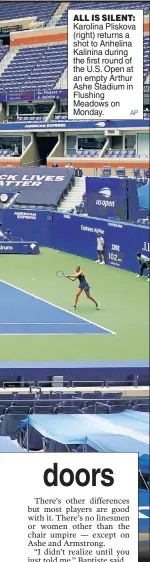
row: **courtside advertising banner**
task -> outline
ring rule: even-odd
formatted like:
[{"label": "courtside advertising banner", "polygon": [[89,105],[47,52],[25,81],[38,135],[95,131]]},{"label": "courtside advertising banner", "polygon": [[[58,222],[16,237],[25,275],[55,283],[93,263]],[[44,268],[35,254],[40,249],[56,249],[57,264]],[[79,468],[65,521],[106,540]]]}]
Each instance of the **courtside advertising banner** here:
[{"label": "courtside advertising banner", "polygon": [[88,216],[105,218],[112,217],[117,217],[123,220],[127,219],[127,205],[126,182],[126,178],[104,178],[86,177],[86,200],[87,212]]},{"label": "courtside advertising banner", "polygon": [[93,218],[81,216],[52,212],[22,209],[5,209],[2,213],[4,230],[10,227],[12,232],[15,236],[22,237],[27,240],[27,235],[33,240],[37,240],[39,245],[48,246],[61,251],[92,259],[94,262],[97,258],[97,235],[101,232],[104,239],[105,247],[105,258],[106,264],[136,272],[138,268],[136,253],[140,251],[149,257],[150,253],[149,232],[148,227],[140,226],[119,221]]}]

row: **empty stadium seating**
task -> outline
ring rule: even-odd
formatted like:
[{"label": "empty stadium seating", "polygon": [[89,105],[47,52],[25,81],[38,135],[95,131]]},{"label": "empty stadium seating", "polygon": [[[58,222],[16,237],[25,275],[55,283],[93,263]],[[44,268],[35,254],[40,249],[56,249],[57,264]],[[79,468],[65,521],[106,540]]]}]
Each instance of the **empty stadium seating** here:
[{"label": "empty stadium seating", "polygon": [[68,119],[68,116],[64,114],[56,113],[54,115],[54,119],[56,120],[60,120],[59,121],[61,120],[64,121]]},{"label": "empty stadium seating", "polygon": [[[36,16],[38,21],[45,21],[50,20],[50,19],[58,7],[60,3],[56,1],[52,2],[38,2],[34,1],[28,2],[23,2],[19,3],[19,6],[18,6],[18,2],[13,1],[13,14],[12,14],[12,10],[10,10],[10,3],[6,1],[7,2],[0,2],[0,19],[3,20],[10,20],[12,19],[12,15],[14,19],[19,17],[22,18],[33,16]],[[19,14],[18,11],[18,7],[19,7]]]},{"label": "empty stadium seating", "polygon": [[44,46],[37,47],[23,48],[22,47],[7,67],[0,77],[0,91],[11,91],[9,92],[21,91],[29,89],[37,89],[54,88],[62,74],[67,67],[68,56],[67,53],[67,44],[62,45]]},{"label": "empty stadium seating", "polygon": [[143,54],[144,58],[144,82],[146,79],[149,74],[149,63],[150,47],[150,40],[149,35],[145,35],[144,38],[144,50]]},{"label": "empty stadium seating", "polygon": [[[68,394],[69,398],[61,393],[56,393],[56,397],[52,399],[52,395],[43,395],[37,396],[30,394],[22,395],[18,393],[16,394],[0,394],[0,436],[9,436],[13,439],[19,438],[19,442],[23,447],[23,441],[26,448],[26,432],[19,429],[20,422],[25,419],[28,414],[52,414],[56,415],[61,414],[115,414],[120,413],[126,410],[144,412],[149,412],[150,402],[148,398],[122,398],[121,393],[110,393],[92,392],[90,393],[81,393],[76,396],[72,394]],[[32,438],[30,444],[30,448],[34,450],[43,448],[40,436],[36,434],[35,430],[30,428]]]},{"label": "empty stadium seating", "polygon": [[46,119],[46,117],[42,116],[43,115],[39,116],[35,115],[37,116],[19,116],[17,119],[18,122],[44,122]]},{"label": "empty stadium seating", "polygon": [[79,156],[79,158],[84,157],[91,157],[89,158],[93,157],[96,158],[94,157],[99,157],[100,153],[100,150],[92,149],[80,149],[76,151],[75,155],[78,159]]},{"label": "empty stadium seating", "polygon": [[136,156],[136,152],[135,149],[131,150],[113,149],[108,149],[104,155],[105,157],[110,158],[134,158]]},{"label": "empty stadium seating", "polygon": [[[80,2],[79,0],[78,5],[78,9],[101,9],[105,8],[106,10],[106,6],[105,2],[101,2],[97,1],[98,2],[92,2],[92,6],[90,2]],[[62,15],[62,16],[58,22],[57,25],[61,26],[62,25],[67,25],[68,17],[68,8],[67,8]],[[149,13],[149,3],[147,2],[143,2],[143,0],[140,4],[140,9],[143,9],[145,15]],[[115,9],[119,9],[126,10],[127,6],[126,2],[116,2],[115,5]],[[139,9],[139,3],[133,1],[132,3],[128,1],[128,9]],[[77,2],[70,2],[69,5],[69,9],[76,9],[77,4],[75,3]],[[107,2],[107,9],[114,9],[114,2]]]},{"label": "empty stadium seating", "polygon": [[88,408],[93,408],[93,413],[97,413],[97,408],[101,406],[105,407],[108,412],[112,413],[112,408],[120,408],[123,410],[128,408],[136,410],[146,411],[149,404],[149,398],[123,398],[121,393],[115,392],[117,393],[94,391],[92,392],[81,392],[76,395],[73,393],[66,394],[61,392],[60,393],[46,394],[47,395],[41,394],[39,395],[30,393],[30,394],[13,393],[9,394],[0,394],[0,420],[3,421],[3,415],[17,415],[17,421],[19,415],[21,420],[23,415],[25,415],[30,412],[31,413],[77,413],[79,409],[81,413],[88,412]]}]

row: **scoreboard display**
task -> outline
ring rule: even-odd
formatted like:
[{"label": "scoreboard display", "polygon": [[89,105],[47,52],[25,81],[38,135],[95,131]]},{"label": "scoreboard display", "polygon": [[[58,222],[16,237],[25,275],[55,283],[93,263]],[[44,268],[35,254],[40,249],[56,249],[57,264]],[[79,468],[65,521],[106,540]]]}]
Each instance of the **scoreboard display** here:
[{"label": "scoreboard display", "polygon": [[119,252],[115,252],[111,251],[107,253],[107,263],[111,264],[109,265],[121,266],[121,265],[123,262],[124,255],[121,253]]},{"label": "scoreboard display", "polygon": [[120,250],[120,246],[118,245],[113,244],[109,247],[108,245],[106,259],[106,263],[110,264],[111,265],[119,267],[122,265],[124,257],[124,255]]}]

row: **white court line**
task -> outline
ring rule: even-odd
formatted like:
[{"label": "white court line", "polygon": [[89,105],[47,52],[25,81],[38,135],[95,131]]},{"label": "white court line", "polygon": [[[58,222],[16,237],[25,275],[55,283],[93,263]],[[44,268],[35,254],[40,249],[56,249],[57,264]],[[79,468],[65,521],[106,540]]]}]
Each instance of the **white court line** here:
[{"label": "white court line", "polygon": [[[84,318],[84,317],[77,315],[76,314],[51,302],[46,300],[25,290],[10,283],[0,279],[0,282],[17,290],[36,299],[62,311],[84,321],[85,322],[95,326],[102,329],[107,332],[112,333],[110,334],[116,335],[116,332],[113,331],[108,329],[103,326]],[[101,311],[97,311],[98,314]]]},{"label": "white court line", "polygon": [[52,334],[48,332],[45,332],[41,334],[38,332],[25,332],[21,334],[16,332],[13,334],[9,334],[9,332],[6,332],[6,335],[3,331],[2,335],[0,331],[0,337],[3,336],[62,336],[60,337],[65,336],[99,336],[99,335],[103,336],[105,334],[98,334],[91,332],[87,332],[87,335],[86,332],[80,334],[79,332],[72,332],[72,334],[71,334],[67,332],[59,332],[61,333],[56,332],[56,334],[52,333]]},{"label": "white court line", "polygon": [[1,323],[0,321],[0,326],[10,326],[14,325],[25,326],[29,326],[34,325],[32,326],[39,325],[37,326],[45,325],[43,326],[56,325],[85,325],[86,323],[87,322],[82,322],[78,324],[74,322],[24,322],[7,322]]}]

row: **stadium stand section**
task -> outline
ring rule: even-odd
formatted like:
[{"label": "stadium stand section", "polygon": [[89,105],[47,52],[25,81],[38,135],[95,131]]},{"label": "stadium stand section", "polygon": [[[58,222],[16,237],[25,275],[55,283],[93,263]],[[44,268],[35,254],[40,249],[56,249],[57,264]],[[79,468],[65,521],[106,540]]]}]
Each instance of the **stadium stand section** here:
[{"label": "stadium stand section", "polygon": [[19,116],[17,119],[18,122],[44,122],[46,119],[47,118],[41,115],[41,116],[34,115],[36,116]]},{"label": "stadium stand section", "polygon": [[[91,158],[94,157],[99,157],[100,153],[100,151],[93,149],[88,149],[90,150],[84,149],[81,151],[81,149],[77,150],[76,150],[75,154],[77,158],[81,158],[81,156],[85,158],[86,156],[87,158],[87,156]],[[69,153],[68,156],[69,158]]]},{"label": "stadium stand section", "polygon": [[[48,88],[55,88],[57,83],[67,68],[68,57],[67,44],[64,43],[51,46],[30,47],[20,48],[19,50],[4,70],[0,76],[0,92],[8,91],[13,92],[29,90],[29,89],[34,90],[40,88],[40,90]],[[144,42],[144,80],[146,79],[149,73],[149,35]],[[3,53],[4,56],[7,53]]]},{"label": "stadium stand section", "polygon": [[0,91],[17,91],[40,88],[41,89],[50,88],[54,88],[56,84],[63,72],[67,67],[68,58],[67,51],[67,44],[62,45],[44,46],[37,47],[21,48],[14,58],[7,67],[0,77]]},{"label": "stadium stand section", "polygon": [[[36,16],[38,21],[45,21],[43,22],[49,21],[57,9],[60,3],[58,1],[54,2],[40,2],[32,1],[30,2],[20,2],[19,5],[19,16],[20,18],[24,18],[32,16]],[[18,2],[13,1],[13,15],[10,9],[10,3],[6,1],[7,2],[0,2],[0,19],[3,20],[11,20],[12,18],[12,14],[14,19],[18,19]]]},{"label": "stadium stand section", "polygon": [[105,155],[108,158],[126,158],[134,158],[136,155],[136,151],[134,150],[122,150],[112,149],[108,149],[110,150],[106,150]]},{"label": "stadium stand section", "polygon": [[143,47],[144,46],[143,54],[144,60],[144,81],[146,80],[149,74],[149,64],[150,48],[150,40],[149,35],[146,35],[145,34],[143,42],[144,41]]},{"label": "stadium stand section", "polygon": [[133,411],[148,412],[149,410],[150,402],[148,398],[140,396],[140,392],[133,398],[124,398],[121,392],[109,392],[97,390],[92,392],[79,392],[76,394],[75,392],[69,393],[56,392],[42,394],[30,393],[28,391],[25,393],[6,393],[0,394],[0,436],[8,436],[12,439],[16,439],[17,433],[17,429],[22,420],[25,419],[28,414],[77,414],[115,414],[123,412],[127,410]]},{"label": "stadium stand section", "polygon": [[[106,6],[105,2],[92,2],[92,6],[91,7],[91,2],[78,2],[78,8],[81,9],[101,9],[106,8]],[[59,26],[67,25],[68,19],[68,10],[69,9],[67,8],[60,19],[57,23],[58,27]],[[146,2],[140,2],[140,8],[143,9],[145,15],[149,13],[149,4]],[[126,2],[115,2],[115,7],[119,9],[125,10],[127,7]],[[133,3],[128,2],[128,9],[139,9],[139,3],[137,2],[131,2]],[[107,2],[107,9],[114,9],[114,2]],[[76,9],[76,2],[70,2],[68,7],[71,9]]]}]

